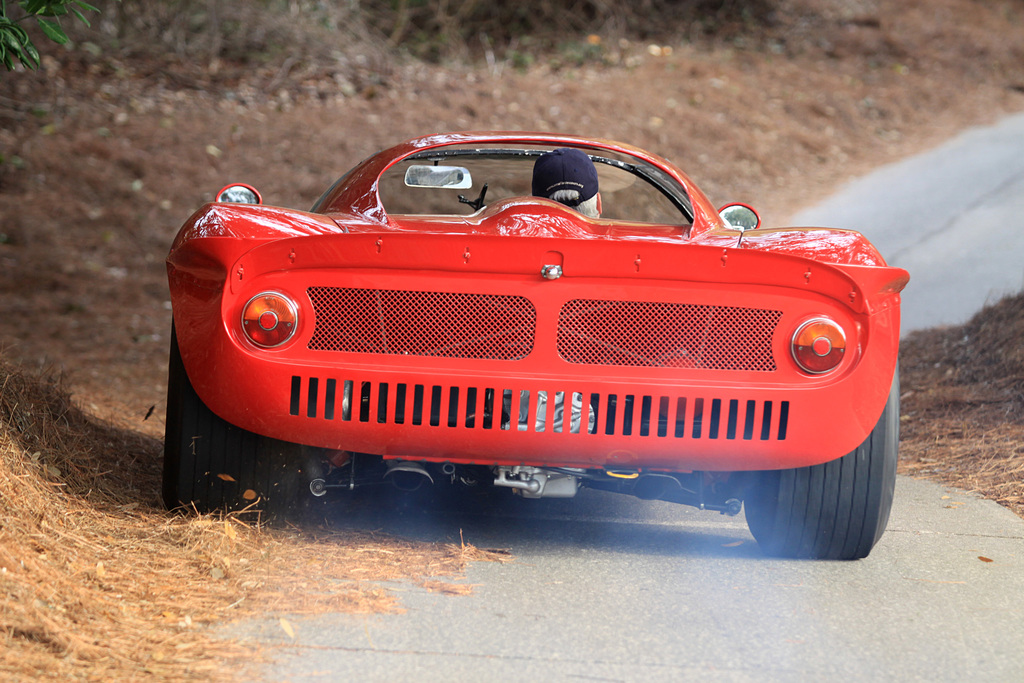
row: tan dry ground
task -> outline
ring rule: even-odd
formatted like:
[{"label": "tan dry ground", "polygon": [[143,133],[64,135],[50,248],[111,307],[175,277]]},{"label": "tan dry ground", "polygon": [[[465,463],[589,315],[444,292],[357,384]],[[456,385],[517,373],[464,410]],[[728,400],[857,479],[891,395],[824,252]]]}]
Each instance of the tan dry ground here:
[{"label": "tan dry ground", "polygon": [[[445,547],[311,529],[291,533],[257,529],[242,520],[165,516],[157,498],[169,320],[162,261],[174,232],[187,215],[229,180],[255,183],[270,203],[305,207],[345,169],[382,146],[422,133],[464,129],[551,130],[620,139],[662,153],[685,168],[716,201],[745,200],[759,207],[769,226],[877,165],[935,145],[957,131],[1024,108],[1024,5],[1015,1],[936,0],[931,2],[805,0],[783,3],[788,12],[755,41],[633,44],[602,36],[602,61],[567,67],[562,55],[542,56],[525,72],[508,63],[442,68],[387,59],[381,84],[343,87],[322,71],[273,65],[229,76],[200,65],[50,51],[45,74],[4,74],[0,89],[0,396],[0,560],[2,673],[23,680],[39,677],[175,679],[219,675],[253,656],[244,646],[207,639],[202,624],[239,618],[265,607],[286,611],[396,608],[378,582],[402,576],[457,593],[467,587],[429,578],[457,576],[467,560],[507,558],[465,546]],[[1022,307],[1012,301],[963,328],[915,334],[903,350],[904,408],[903,470],[982,492],[1021,511],[1022,434],[1019,347]],[[1002,341],[983,357],[970,344],[994,318]],[[71,398],[34,374],[39,367],[63,373]],[[312,563],[326,570],[318,580],[300,579]]]},{"label": "tan dry ground", "polygon": [[978,493],[999,502],[1024,517],[1024,343],[1024,292],[986,307],[964,326],[916,332],[901,347],[903,403],[901,413],[901,471],[907,474],[926,477]]},{"label": "tan dry ground", "polygon": [[[81,414],[57,388],[3,365],[5,381],[0,410],[0,581],[4,593],[0,607],[0,672],[23,681],[42,677],[117,680],[136,678],[238,680],[239,670],[262,659],[250,646],[211,638],[204,626],[279,613],[367,612],[402,611],[396,599],[378,583],[393,580],[411,581],[430,591],[462,595],[472,588],[444,577],[459,577],[469,561],[507,561],[505,552],[478,550],[474,546],[418,543],[368,533],[338,532],[315,527],[272,530],[255,525],[249,516],[207,517],[168,514],[141,501],[129,458],[156,459],[157,442],[134,432],[113,428]],[[299,623],[279,622],[284,633],[293,634]],[[143,488],[156,485],[150,476]]]}]

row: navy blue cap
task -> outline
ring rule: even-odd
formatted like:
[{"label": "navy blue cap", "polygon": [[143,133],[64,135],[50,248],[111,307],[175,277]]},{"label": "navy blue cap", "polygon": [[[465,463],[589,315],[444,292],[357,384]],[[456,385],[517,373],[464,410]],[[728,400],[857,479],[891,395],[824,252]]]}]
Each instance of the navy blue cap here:
[{"label": "navy blue cap", "polygon": [[589,199],[598,193],[598,177],[595,165],[588,155],[579,149],[569,148],[559,148],[545,154],[538,158],[533,169],[532,192],[534,196],[549,198],[560,190],[573,190],[579,193],[578,202],[562,202],[572,206]]}]

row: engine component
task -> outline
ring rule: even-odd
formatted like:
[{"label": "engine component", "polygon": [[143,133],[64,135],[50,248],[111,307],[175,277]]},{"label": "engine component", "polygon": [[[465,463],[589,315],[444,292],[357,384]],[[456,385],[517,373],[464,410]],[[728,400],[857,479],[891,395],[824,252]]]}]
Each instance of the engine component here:
[{"label": "engine component", "polygon": [[580,486],[580,477],[563,471],[554,471],[524,466],[507,467],[500,466],[495,469],[494,485],[512,488],[517,493],[525,498],[570,498],[575,496]]},{"label": "engine component", "polygon": [[397,488],[404,491],[414,491],[420,488],[425,483],[432,485],[435,481],[421,463],[397,460],[389,460],[387,464],[387,471],[384,475],[385,479],[389,481]]}]

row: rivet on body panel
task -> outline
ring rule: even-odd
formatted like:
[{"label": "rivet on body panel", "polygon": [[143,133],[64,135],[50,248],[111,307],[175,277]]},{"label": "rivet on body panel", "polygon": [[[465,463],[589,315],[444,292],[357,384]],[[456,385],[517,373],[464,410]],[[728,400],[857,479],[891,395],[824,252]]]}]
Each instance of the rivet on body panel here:
[{"label": "rivet on body panel", "polygon": [[541,270],[541,275],[546,279],[552,280],[559,279],[563,273],[562,267],[559,265],[544,265]]}]

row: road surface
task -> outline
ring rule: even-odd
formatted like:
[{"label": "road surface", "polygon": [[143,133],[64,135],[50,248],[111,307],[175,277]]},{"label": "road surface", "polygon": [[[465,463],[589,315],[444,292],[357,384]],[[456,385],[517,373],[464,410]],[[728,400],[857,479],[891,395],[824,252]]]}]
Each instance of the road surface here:
[{"label": "road surface", "polygon": [[962,324],[984,305],[1024,288],[1024,115],[1016,115],[992,127],[971,130],[928,153],[890,165],[856,181],[820,205],[801,212],[785,222],[789,225],[852,228],[866,234],[890,264],[908,269],[912,278],[903,295],[903,332],[949,324]]},{"label": "road surface", "polygon": [[585,489],[576,499],[531,501],[505,496],[505,504],[482,515],[432,508],[400,515],[372,504],[339,507],[334,519],[338,527],[373,528],[405,538],[459,543],[461,536],[478,547],[511,549],[515,562],[473,564],[461,582],[477,586],[471,596],[444,596],[405,583],[394,586],[407,613],[394,615],[330,615],[313,618],[288,617],[297,637],[292,642],[274,618],[238,625],[225,635],[270,643],[276,663],[266,669],[267,680],[284,681],[573,681],[759,681],[894,680],[905,681],[1024,681],[1024,563],[1024,521],[995,503],[922,481],[900,477],[888,531],[869,557],[857,562],[811,562],[764,558],[741,520],[665,503],[652,503]]}]

